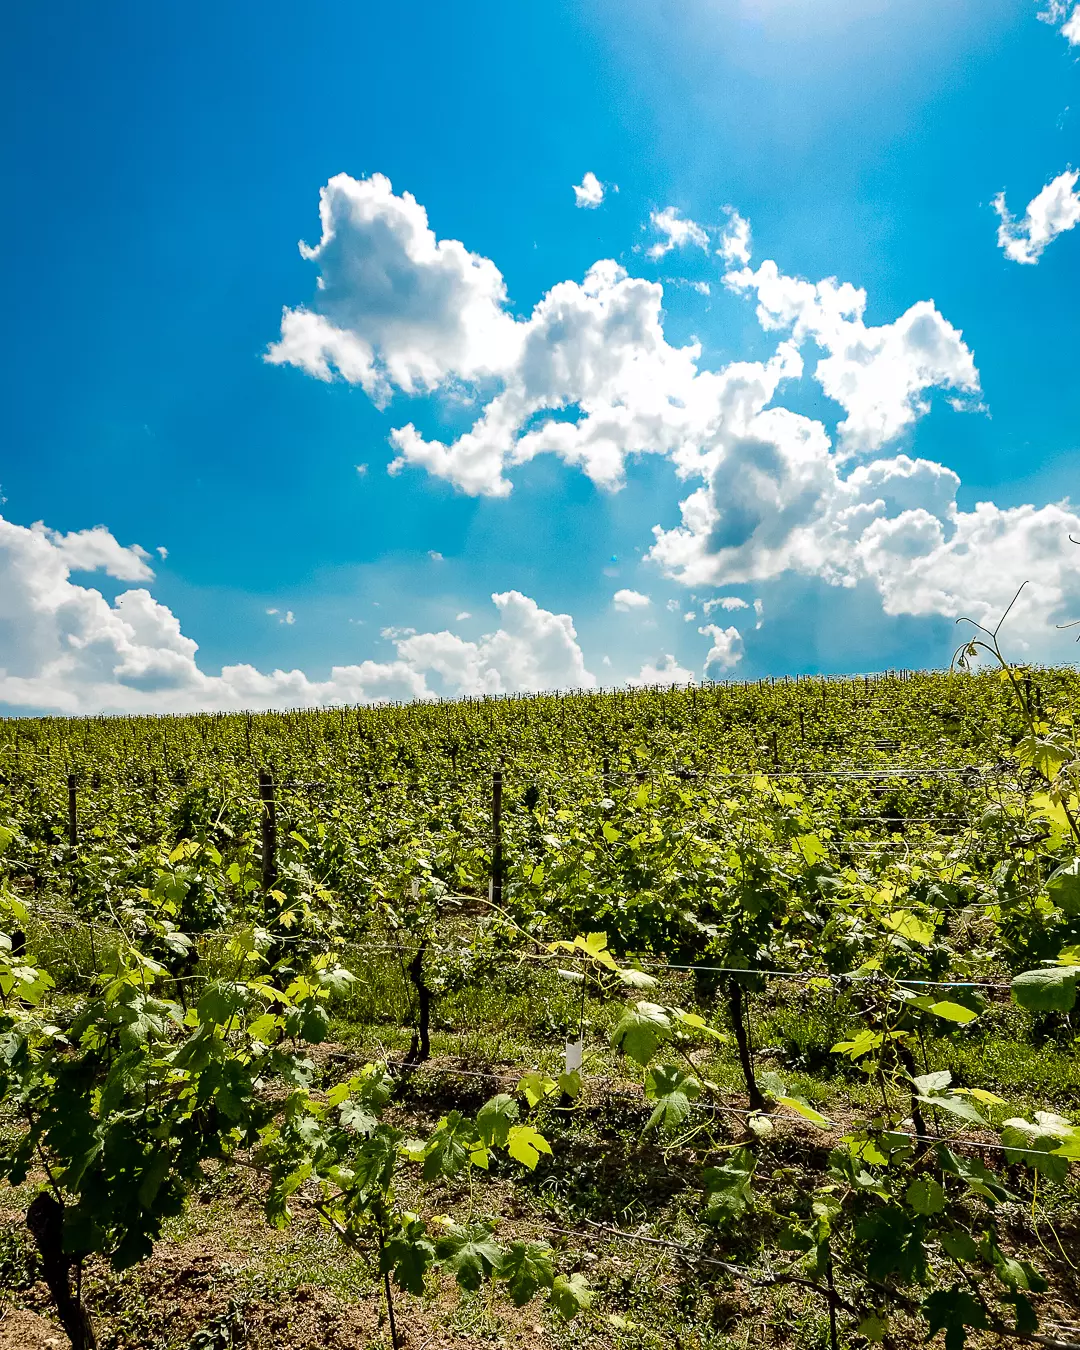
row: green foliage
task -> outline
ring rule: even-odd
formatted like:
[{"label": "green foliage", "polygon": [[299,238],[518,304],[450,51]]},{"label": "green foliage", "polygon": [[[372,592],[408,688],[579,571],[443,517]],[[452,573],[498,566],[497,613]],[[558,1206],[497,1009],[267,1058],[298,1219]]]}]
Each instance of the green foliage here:
[{"label": "green foliage", "polygon": [[[1061,1053],[1074,1035],[1080,956],[1080,767],[1072,721],[1080,690],[1074,672],[1002,673],[665,690],[240,717],[69,722],[44,718],[0,727],[0,1098],[15,1127],[1,1145],[4,1175],[19,1184],[42,1153],[48,1160],[72,1258],[99,1252],[119,1266],[141,1258],[205,1172],[244,1157],[265,1181],[267,1219],[283,1225],[298,1206],[314,1207],[334,1232],[402,1290],[420,1296],[442,1271],[468,1289],[503,1287],[515,1303],[544,1295],[561,1316],[589,1305],[581,1275],[559,1273],[545,1243],[500,1242],[495,1220],[438,1221],[399,1207],[401,1174],[418,1190],[520,1168],[559,1178],[563,1138],[591,1106],[589,1072],[606,1036],[645,1093],[644,1132],[689,1138],[712,1150],[697,1217],[721,1230],[714,1240],[777,1242],[822,1289],[838,1279],[860,1309],[859,1335],[881,1342],[893,1294],[954,1350],[974,1328],[1034,1328],[1042,1277],[997,1232],[1000,1205],[1034,1202],[1037,1185],[1063,1182],[1080,1156],[1077,1127],[1065,1117],[1001,1102],[972,1072],[917,1072],[944,1048],[979,1047],[999,1009],[971,985],[1011,982],[1017,1035],[1053,1038]],[[397,1082],[386,1065],[335,1082],[310,1049],[328,1035],[334,1001],[379,1007],[383,989],[354,983],[347,954],[387,948],[400,956],[399,1014],[418,989],[410,960],[437,1008],[562,962],[566,979],[545,1024],[551,1057],[581,1036],[586,1062],[562,1073],[549,1056],[474,1114],[450,1109],[422,1139],[405,1138],[388,1111]],[[752,1063],[764,989],[788,1014],[827,1003],[835,1081],[855,1080],[869,1108],[829,1156],[829,1178],[772,1214],[768,1158],[833,1128],[819,1105]],[[742,1070],[768,1092],[764,1110],[744,1113],[714,1085],[718,997],[736,1033],[746,1004]],[[485,903],[490,867],[490,767],[504,761],[503,904]],[[254,767],[276,764],[277,852],[268,882]],[[67,772],[80,774],[80,843],[65,842]],[[669,994],[666,958],[688,972]]]}]

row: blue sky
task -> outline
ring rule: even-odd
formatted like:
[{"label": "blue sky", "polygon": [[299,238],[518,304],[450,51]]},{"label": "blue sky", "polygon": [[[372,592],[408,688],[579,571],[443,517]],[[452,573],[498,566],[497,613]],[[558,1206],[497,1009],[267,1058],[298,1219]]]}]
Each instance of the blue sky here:
[{"label": "blue sky", "polygon": [[[958,613],[990,614],[1025,579],[1032,597],[1013,629],[1017,655],[1072,660],[1075,649],[1053,624],[1080,613],[1080,524],[1069,505],[1080,448],[1080,204],[1076,183],[1080,24],[1068,7],[1025,0],[711,0],[385,6],[233,4],[20,7],[1,56],[9,132],[0,151],[11,206],[3,221],[7,303],[0,549],[0,707],[8,712],[274,704],[709,674],[723,678],[947,663]],[[583,385],[579,368],[539,393],[518,341],[571,360],[543,298],[561,284],[604,355],[622,304],[663,349],[621,351],[622,367]],[[500,396],[521,411],[497,432],[504,469],[487,483],[431,473],[426,450],[392,475],[390,432],[413,423],[422,441],[450,447]],[[547,444],[521,464],[520,438],[553,422],[592,426],[614,411],[629,424],[617,491]],[[263,359],[282,334],[282,309],[316,316],[336,296],[325,380],[312,356]],[[801,360],[735,424],[710,380],[752,362],[759,382],[783,344]],[[333,178],[342,211],[333,256],[303,258],[296,242],[320,243],[319,194]],[[403,260],[400,230],[425,211],[437,261]],[[356,340],[372,348],[374,400],[337,360]],[[826,279],[865,289],[865,313],[831,308]],[[463,244],[449,294],[436,302],[425,278],[451,270],[446,240]],[[506,285],[458,322],[486,267]],[[750,225],[750,257],[722,254],[740,217]],[[657,258],[665,218],[698,229]],[[598,206],[574,205],[586,171],[606,186]],[[704,522],[680,534],[680,505],[696,493]],[[772,318],[757,313],[767,263],[775,263]],[[607,258],[623,268],[583,293],[588,269]],[[396,381],[420,342],[427,374]],[[835,380],[817,369],[831,351]]]}]

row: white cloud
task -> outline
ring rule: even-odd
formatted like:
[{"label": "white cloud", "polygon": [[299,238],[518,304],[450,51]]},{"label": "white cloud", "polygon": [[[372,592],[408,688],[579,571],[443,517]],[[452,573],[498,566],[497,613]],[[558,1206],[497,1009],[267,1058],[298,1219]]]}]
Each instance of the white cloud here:
[{"label": "white cloud", "polygon": [[624,612],[646,608],[652,603],[648,596],[630,589],[621,589],[614,594],[613,601],[615,609]]},{"label": "white cloud", "polygon": [[660,259],[674,249],[689,245],[709,250],[709,239],[706,230],[691,219],[683,217],[677,208],[669,206],[660,211],[655,211],[650,214],[650,222],[654,230],[664,237],[647,248],[647,255],[653,259]]},{"label": "white cloud", "polygon": [[[1073,228],[1080,220],[1080,194],[1075,190],[1080,175],[1079,171],[1067,170],[1051,181],[1029,202],[1024,217],[1017,221],[1008,211],[1004,193],[999,193],[992,204],[1000,219],[996,240],[1008,259],[1021,264],[1036,264],[1047,246],[1057,235]],[[1080,16],[1080,5],[1073,18]],[[1076,39],[1080,43],[1080,28]]]},{"label": "white cloud", "polygon": [[[642,454],[666,454],[684,477],[702,470],[747,429],[774,397],[781,382],[799,378],[804,368],[796,345],[812,338],[824,351],[815,376],[849,413],[840,430],[847,448],[873,451],[908,428],[927,408],[926,393],[936,385],[975,395],[979,377],[964,341],[928,300],[917,303],[892,324],[869,328],[863,321],[866,293],[830,280],[816,284],[783,276],[773,261],[726,274],[731,288],[756,291],[762,322],[770,329],[789,327],[792,337],[765,363],[736,362],[719,372],[699,370],[700,346],[672,347],[663,333],[662,286],[629,275],[612,260],[595,263],[581,283],[564,280],[542,297],[528,318],[516,322],[505,312],[502,278],[494,264],[467,252],[463,245],[436,240],[419,205],[407,193],[396,197],[383,177],[359,182],[339,176],[323,190],[324,241],[310,253],[324,268],[316,318],[345,316],[353,327],[335,326],[340,346],[361,345],[369,356],[358,365],[338,364],[341,373],[381,398],[391,386],[455,389],[464,381],[482,385],[482,411],[470,429],[450,443],[425,439],[412,423],[392,430],[393,472],[415,465],[473,495],[506,496],[512,489],[506,470],[549,452],[611,490],[623,483],[627,458]],[[370,266],[346,268],[341,258],[393,255],[394,267],[379,263],[394,283],[375,287]],[[708,241],[700,227],[669,214],[676,236]],[[330,369],[289,349],[313,374],[326,376]],[[741,255],[745,232],[736,228],[729,247]],[[400,292],[402,316],[393,323],[388,315]],[[288,359],[283,338],[272,359]]]},{"label": "white cloud", "polygon": [[292,364],[318,378],[329,381],[336,372],[351,383],[359,383],[376,402],[386,402],[395,387],[409,394],[429,391],[451,379],[478,380],[503,371],[520,346],[521,328],[505,310],[505,284],[493,262],[471,253],[458,241],[438,239],[428,225],[426,212],[410,193],[394,195],[390,181],[380,173],[360,181],[339,173],[320,192],[321,241],[314,247],[300,244],[301,255],[320,266],[320,276],[313,308],[284,309],[280,340],[269,348],[265,359],[274,364]]},{"label": "white cloud", "polygon": [[744,644],[739,630],[733,626],[723,629],[712,623],[698,629],[699,633],[711,639],[712,643],[705,659],[704,672],[708,678],[716,678],[735,668],[744,656]]},{"label": "white cloud", "polygon": [[[135,570],[142,551],[123,547],[103,528],[63,536],[42,526],[22,527],[0,517],[0,704],[74,714],[98,712],[181,712],[202,709],[259,708],[427,698],[439,693],[468,694],[562,687],[592,687],[596,681],[585,665],[570,616],[550,613],[516,590],[493,595],[500,627],[471,644],[450,633],[418,634],[410,630],[393,630],[394,660],[333,667],[327,680],[315,680],[298,670],[263,673],[248,665],[226,666],[218,676],[205,673],[197,664],[197,643],[182,633],[178,618],[143,588],[125,590],[110,604],[98,590],[72,582],[70,573],[95,568],[115,576]],[[285,624],[293,621],[292,611],[268,610]]]},{"label": "white cloud", "polygon": [[49,529],[40,521],[30,527],[32,531],[51,544],[72,571],[101,571],[120,581],[139,581],[153,579],[154,574],[148,563],[150,554],[139,545],[121,546],[103,525],[66,534]]},{"label": "white cloud", "polygon": [[748,602],[738,597],[730,596],[725,596],[709,600],[704,602],[703,608],[707,616],[713,609],[718,608],[728,612],[741,609],[749,608]]},{"label": "white cloud", "polygon": [[164,546],[157,546],[156,551],[164,562],[168,557],[168,549]]},{"label": "white cloud", "polygon": [[[1071,614],[1077,556],[1066,537],[1080,525],[1070,506],[959,511],[956,475],[942,464],[883,451],[924,414],[935,388],[957,395],[956,406],[970,406],[979,393],[979,372],[961,334],[925,299],[889,323],[866,324],[866,292],[832,278],[815,283],[784,275],[773,260],[725,273],[727,286],[755,298],[760,323],[782,337],[771,359],[702,370],[698,344],[673,347],[663,331],[663,288],[604,259],[580,281],[559,281],[521,321],[508,316],[501,276],[494,264],[436,238],[411,196],[394,197],[386,180],[334,179],[324,193],[324,238],[317,255],[327,285],[318,293],[318,318],[334,324],[344,344],[365,343],[371,359],[340,371],[380,395],[388,387],[458,390],[469,381],[480,407],[472,427],[453,442],[427,441],[411,423],[392,431],[396,470],[419,466],[473,495],[505,496],[512,490],[508,471],[542,453],[552,453],[605,489],[618,489],[633,456],[663,455],[688,487],[678,525],[656,525],[649,560],[682,585],[724,588],[797,573],[845,588],[871,582],[889,613],[954,614],[985,594],[991,606],[1037,562],[1051,578],[1027,600],[1026,632]],[[845,411],[836,445],[823,423],[775,404],[782,386],[803,376],[802,346],[811,341],[820,349],[813,377]],[[669,240],[702,245],[705,231],[671,211]],[[731,215],[729,252],[739,262],[750,241]],[[371,256],[394,284],[373,286]],[[852,452],[879,456],[853,468]],[[390,310],[400,302],[403,318],[392,323]]]},{"label": "white cloud", "polygon": [[694,673],[680,666],[673,655],[666,653],[657,664],[645,663],[636,677],[629,678],[627,684],[635,687],[659,685],[665,686],[690,684],[696,682]]},{"label": "white cloud", "polygon": [[428,553],[429,560],[436,563],[440,563],[444,561],[444,556],[441,552],[434,550],[429,550]]},{"label": "white cloud", "polygon": [[586,171],[581,184],[572,186],[575,197],[575,205],[580,208],[597,208],[604,199],[605,191],[604,186],[592,171]]},{"label": "white cloud", "polygon": [[562,688],[591,688],[596,679],[586,668],[570,615],[556,615],[540,608],[533,600],[517,591],[492,594],[492,599],[500,612],[501,628],[473,644],[450,633],[420,634],[397,642],[398,656],[419,669],[437,672],[453,693],[493,693]]},{"label": "white cloud", "polygon": [[892,323],[872,328],[865,325],[866,291],[831,278],[815,283],[783,275],[774,261],[764,261],[756,272],[747,267],[727,274],[724,282],[736,292],[756,292],[759,321],[766,330],[789,330],[796,344],[811,338],[827,355],[818,361],[814,375],[826,394],[844,408],[848,416],[838,427],[844,445],[855,452],[876,451],[908,429],[930,408],[924,395],[933,388],[954,389],[971,396],[979,393],[979,379],[974,360],[959,331],[949,324],[930,301],[918,301]]},{"label": "white cloud", "polygon": [[[697,372],[698,346],[675,348],[666,343],[662,325],[662,286],[629,276],[613,261],[594,264],[582,283],[561,282],[539,301],[525,327],[526,333],[516,368],[507,372],[502,392],[490,401],[471,429],[451,444],[424,440],[412,424],[390,433],[399,455],[392,468],[418,465],[473,495],[506,496],[512,488],[504,470],[548,452],[581,469],[597,484],[609,489],[621,486],[627,456],[651,453],[695,456],[698,433],[722,412],[718,404],[740,402],[746,381],[774,388],[781,371],[756,365],[730,367],[721,377]],[[576,420],[541,419],[541,414],[575,408]]]},{"label": "white cloud", "polygon": [[751,256],[751,231],[749,221],[743,217],[732,207],[728,207],[728,221],[721,235],[720,246],[717,252],[730,267],[738,263],[748,266]]},{"label": "white cloud", "polygon": [[455,616],[455,621],[458,622],[470,619],[472,617],[470,612],[466,611],[461,611]]},{"label": "white cloud", "polygon": [[1075,4],[1069,14],[1069,0],[1048,0],[1047,7],[1037,16],[1043,21],[1056,25],[1060,24],[1060,31],[1071,45],[1080,45],[1080,4]]},{"label": "white cloud", "polygon": [[697,618],[696,612],[692,611],[688,611],[682,615],[682,617],[684,622],[694,622]]}]

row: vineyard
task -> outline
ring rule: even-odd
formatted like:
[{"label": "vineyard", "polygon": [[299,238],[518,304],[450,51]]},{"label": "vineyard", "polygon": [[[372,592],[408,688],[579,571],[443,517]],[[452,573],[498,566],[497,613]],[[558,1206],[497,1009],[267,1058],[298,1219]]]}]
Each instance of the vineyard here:
[{"label": "vineyard", "polygon": [[1080,1346],[1080,808],[1080,674],[995,665],[975,671],[617,691],[254,715],[4,721],[0,734],[0,1345],[219,1350],[228,1347],[511,1345],[634,1348]]}]

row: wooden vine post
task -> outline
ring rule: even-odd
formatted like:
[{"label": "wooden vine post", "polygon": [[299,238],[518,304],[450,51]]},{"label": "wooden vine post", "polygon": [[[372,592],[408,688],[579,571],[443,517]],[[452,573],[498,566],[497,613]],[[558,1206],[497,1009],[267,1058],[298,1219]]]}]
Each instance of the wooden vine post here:
[{"label": "wooden vine post", "polygon": [[67,777],[68,805],[68,841],[71,847],[76,847],[78,842],[77,786],[77,776],[73,773],[69,773]]},{"label": "wooden vine post", "polygon": [[503,774],[501,769],[496,769],[492,776],[492,849],[491,872],[491,892],[490,899],[493,904],[501,906],[502,902],[503,882],[502,813]]},{"label": "wooden vine post", "polygon": [[273,889],[277,879],[276,853],[277,837],[276,805],[274,780],[269,770],[261,769],[259,773],[259,792],[261,803],[261,841],[262,845],[261,866],[262,891],[267,892]]}]

